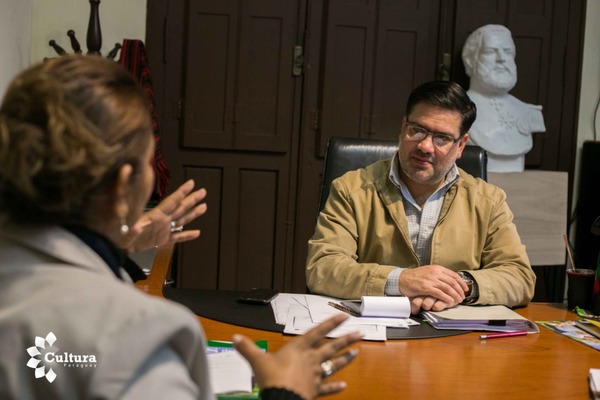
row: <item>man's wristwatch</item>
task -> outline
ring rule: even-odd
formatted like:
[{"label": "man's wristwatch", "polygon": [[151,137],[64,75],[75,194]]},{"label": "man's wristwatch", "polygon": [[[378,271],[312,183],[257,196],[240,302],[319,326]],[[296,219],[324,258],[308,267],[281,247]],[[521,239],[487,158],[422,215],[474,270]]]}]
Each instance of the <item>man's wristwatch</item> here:
[{"label": "man's wristwatch", "polygon": [[465,294],[465,299],[462,304],[468,304],[473,302],[478,299],[478,287],[476,282],[473,278],[469,273],[463,271],[459,271],[458,274],[461,278],[468,286],[468,290]]}]

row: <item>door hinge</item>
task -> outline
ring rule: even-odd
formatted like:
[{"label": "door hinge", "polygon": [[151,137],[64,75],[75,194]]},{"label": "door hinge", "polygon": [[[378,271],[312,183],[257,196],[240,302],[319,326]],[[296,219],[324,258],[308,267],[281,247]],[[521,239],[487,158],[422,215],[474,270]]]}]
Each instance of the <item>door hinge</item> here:
[{"label": "door hinge", "polygon": [[303,47],[298,45],[294,46],[293,55],[293,62],[292,75],[295,76],[301,76],[303,72],[304,57],[303,54]]},{"label": "door hinge", "polygon": [[175,115],[176,119],[181,119],[183,115],[183,104],[184,100],[180,98],[181,99],[177,99],[175,106]]},{"label": "door hinge", "polygon": [[311,110],[310,113],[310,128],[316,131],[320,128],[320,110]]}]

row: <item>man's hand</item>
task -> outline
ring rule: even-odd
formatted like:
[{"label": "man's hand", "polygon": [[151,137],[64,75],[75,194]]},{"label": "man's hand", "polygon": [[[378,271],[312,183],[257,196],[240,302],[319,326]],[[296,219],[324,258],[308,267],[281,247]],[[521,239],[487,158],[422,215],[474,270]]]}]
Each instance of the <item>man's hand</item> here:
[{"label": "man's hand", "polygon": [[432,310],[435,311],[441,311],[451,307],[455,305],[450,305],[430,296],[418,296],[416,297],[410,298],[411,310],[411,314],[415,315],[419,314],[421,310],[428,311]]},{"label": "man's hand", "polygon": [[[420,267],[405,269],[399,277],[399,287],[402,294],[411,298],[421,297],[425,298],[430,297],[444,304],[446,308],[451,307],[460,303],[465,299],[465,292],[469,290],[467,285],[456,272],[439,265],[428,265]],[[433,307],[433,304],[429,305],[430,301],[426,301],[426,306]]]}]

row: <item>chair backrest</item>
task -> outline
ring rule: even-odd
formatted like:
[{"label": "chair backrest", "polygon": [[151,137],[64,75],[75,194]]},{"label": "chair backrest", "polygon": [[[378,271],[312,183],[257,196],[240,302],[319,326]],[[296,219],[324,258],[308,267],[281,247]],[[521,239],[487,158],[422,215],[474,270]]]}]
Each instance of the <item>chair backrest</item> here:
[{"label": "chair backrest", "polygon": [[[329,193],[331,182],[338,177],[342,176],[345,172],[362,168],[377,161],[392,158],[398,147],[398,141],[363,139],[336,137],[331,137],[328,141],[325,157],[319,207],[319,211],[323,209]],[[487,154],[480,146],[468,145],[463,152],[461,158],[456,161],[457,165],[471,175],[487,180]]]}]

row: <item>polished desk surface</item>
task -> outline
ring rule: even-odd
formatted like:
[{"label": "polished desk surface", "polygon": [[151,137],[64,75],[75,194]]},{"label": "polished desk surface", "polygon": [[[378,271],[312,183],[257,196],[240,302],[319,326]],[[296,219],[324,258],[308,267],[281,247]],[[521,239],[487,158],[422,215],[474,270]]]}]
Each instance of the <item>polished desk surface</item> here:
[{"label": "polished desk surface", "polygon": [[[327,399],[589,399],[587,378],[590,368],[600,368],[600,352],[544,328],[540,328],[540,333],[526,336],[481,340],[477,332],[441,338],[402,340],[391,340],[384,342],[361,342],[355,345],[361,352],[352,364],[334,376],[348,383],[348,388],[343,392]],[[255,340],[269,340],[269,350],[276,350],[294,337],[281,334],[240,327],[198,317],[209,340],[231,340],[233,333],[241,333]],[[534,303],[515,311],[532,321],[577,319],[576,315],[566,310],[562,304]],[[153,295],[162,296],[162,280],[151,280],[155,268],[147,281],[135,285]],[[159,250],[155,264],[170,259],[169,249]]]}]

